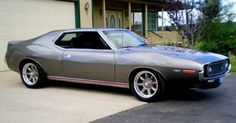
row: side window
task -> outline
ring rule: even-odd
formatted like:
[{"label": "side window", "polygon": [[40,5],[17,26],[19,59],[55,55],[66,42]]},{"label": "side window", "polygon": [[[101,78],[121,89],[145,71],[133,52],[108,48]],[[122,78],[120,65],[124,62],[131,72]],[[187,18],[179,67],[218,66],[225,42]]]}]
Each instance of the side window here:
[{"label": "side window", "polygon": [[107,44],[97,32],[74,32],[70,33],[66,33],[59,38],[55,43],[57,45],[64,48],[69,48],[86,49],[110,49],[110,48]]},{"label": "side window", "polygon": [[57,45],[64,48],[73,48],[71,41],[73,38],[76,38],[76,33],[68,33],[63,35],[54,43]]},{"label": "side window", "polygon": [[74,33],[70,33],[72,34],[67,34],[60,40],[65,41],[70,41],[71,39],[76,37],[76,34]]}]

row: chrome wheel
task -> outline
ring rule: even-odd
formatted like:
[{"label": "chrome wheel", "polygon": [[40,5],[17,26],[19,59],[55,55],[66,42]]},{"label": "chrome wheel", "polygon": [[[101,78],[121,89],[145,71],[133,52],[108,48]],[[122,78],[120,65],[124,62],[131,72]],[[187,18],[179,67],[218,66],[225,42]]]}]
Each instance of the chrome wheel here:
[{"label": "chrome wheel", "polygon": [[138,73],[135,77],[133,82],[134,82],[133,84],[135,92],[141,97],[146,99],[149,98],[153,97],[156,93],[158,89],[158,80],[157,78],[152,72],[148,71],[142,71]]},{"label": "chrome wheel", "polygon": [[38,69],[33,63],[28,63],[24,65],[22,71],[22,77],[24,82],[28,85],[34,85],[38,82],[39,78],[39,74]]}]

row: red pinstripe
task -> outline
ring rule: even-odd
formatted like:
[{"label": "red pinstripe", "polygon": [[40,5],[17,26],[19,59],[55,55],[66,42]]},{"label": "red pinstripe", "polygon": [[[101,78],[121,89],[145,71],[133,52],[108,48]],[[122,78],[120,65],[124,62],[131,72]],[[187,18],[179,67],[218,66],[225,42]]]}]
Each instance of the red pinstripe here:
[{"label": "red pinstripe", "polygon": [[50,76],[46,77],[50,80],[52,80],[65,81],[74,82],[86,84],[91,84],[100,85],[109,86],[116,87],[129,88],[129,84],[128,83],[120,82],[118,82],[105,81],[97,80],[85,79],[77,78],[63,77],[59,76]]}]

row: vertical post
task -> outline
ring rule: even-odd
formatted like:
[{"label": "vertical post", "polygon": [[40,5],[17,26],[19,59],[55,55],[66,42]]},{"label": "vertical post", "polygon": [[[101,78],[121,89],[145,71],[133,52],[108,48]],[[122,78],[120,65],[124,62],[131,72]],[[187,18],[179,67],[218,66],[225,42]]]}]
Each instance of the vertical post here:
[{"label": "vertical post", "polygon": [[75,8],[75,28],[80,28],[81,27],[80,16],[80,0],[77,0],[77,2],[76,0],[74,4]]},{"label": "vertical post", "polygon": [[106,19],[106,1],[104,0],[103,1],[102,5],[103,9],[103,18],[104,22],[103,20],[104,24],[104,28],[106,28],[106,22],[107,24]]},{"label": "vertical post", "polygon": [[[187,5],[187,0],[185,0],[185,8],[183,9],[185,9],[186,23],[186,29],[188,33],[189,31],[189,18],[187,8],[188,10]],[[190,47],[192,46],[190,40],[188,40],[188,35],[185,35],[188,42],[188,48],[192,48]]]},{"label": "vertical post", "polygon": [[94,9],[93,4],[94,6],[94,0],[91,0],[91,6],[92,18],[92,28],[94,28]]},{"label": "vertical post", "polygon": [[187,9],[187,1],[185,0],[185,10],[186,22],[186,29],[188,29],[189,23],[189,19]]},{"label": "vertical post", "polygon": [[[178,17],[178,10],[175,10],[175,14],[177,15],[174,16]],[[178,27],[176,24],[176,29],[177,31]]]},{"label": "vertical post", "polygon": [[164,9],[162,7],[162,32],[164,29]]},{"label": "vertical post", "polygon": [[128,5],[128,21],[129,27],[128,27],[130,31],[131,29],[131,2],[129,0]]},{"label": "vertical post", "polygon": [[145,20],[144,25],[145,23],[144,27],[145,25],[144,32],[144,36],[147,38],[148,24],[148,6],[149,5],[145,4],[145,17],[144,22]]},{"label": "vertical post", "polygon": [[158,17],[159,16],[157,11],[155,16],[157,17],[155,17],[156,23],[156,24],[155,30],[158,30],[159,23],[158,25],[159,22]]}]

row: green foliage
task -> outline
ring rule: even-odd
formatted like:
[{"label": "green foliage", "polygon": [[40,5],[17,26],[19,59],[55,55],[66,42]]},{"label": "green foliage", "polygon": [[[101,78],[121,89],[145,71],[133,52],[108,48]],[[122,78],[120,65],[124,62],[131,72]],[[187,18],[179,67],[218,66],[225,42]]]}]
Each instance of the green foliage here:
[{"label": "green foliage", "polygon": [[202,50],[214,52],[219,53],[226,55],[228,55],[229,50],[231,53],[236,54],[236,24],[231,21],[232,19],[232,13],[229,13],[229,8],[225,9],[227,5],[223,6],[222,7],[220,0],[215,0],[217,1],[213,2],[203,5],[201,9],[200,10],[202,13],[201,18],[200,16],[199,20],[201,27],[201,31],[199,32],[199,36],[197,40],[196,47]]},{"label": "green foliage", "polygon": [[202,50],[214,52],[219,53],[226,55],[227,55],[230,50],[235,56],[236,52],[236,26],[231,22],[224,23],[218,22],[213,22],[203,26],[206,26],[203,28],[204,30],[196,45],[196,47]]},{"label": "green foliage", "polygon": [[202,12],[203,16],[201,17],[205,18],[203,19],[207,21],[208,20],[212,20],[216,18],[217,17],[219,17],[221,10],[220,1],[222,0],[207,0],[205,4],[201,4],[204,6],[200,7],[200,11]]},{"label": "green foliage", "polygon": [[230,58],[231,66],[232,64],[231,72],[236,72],[236,57],[231,55]]}]

